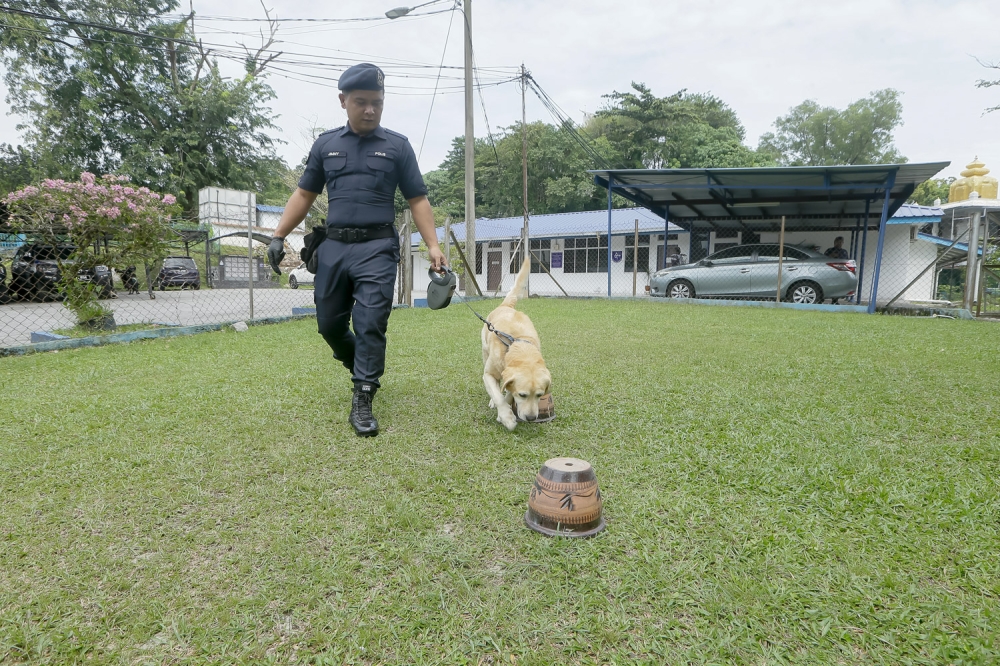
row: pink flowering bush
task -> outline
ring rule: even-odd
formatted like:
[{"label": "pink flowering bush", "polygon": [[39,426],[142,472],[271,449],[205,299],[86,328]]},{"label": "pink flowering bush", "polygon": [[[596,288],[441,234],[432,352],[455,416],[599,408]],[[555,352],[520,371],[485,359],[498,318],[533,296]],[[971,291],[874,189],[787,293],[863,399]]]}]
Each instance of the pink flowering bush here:
[{"label": "pink flowering bush", "polygon": [[60,264],[61,284],[66,297],[66,305],[75,312],[81,323],[111,312],[99,304],[95,287],[75,279],[78,272],[101,264],[118,268],[151,263],[167,254],[171,217],[181,212],[173,194],[160,195],[144,187],[136,187],[123,176],[105,175],[100,178],[85,171],[79,181],[45,180],[37,186],[28,186],[11,193],[3,200],[10,214],[10,224],[14,230],[40,242],[51,244],[72,244],[77,249],[66,261],[66,271]]}]

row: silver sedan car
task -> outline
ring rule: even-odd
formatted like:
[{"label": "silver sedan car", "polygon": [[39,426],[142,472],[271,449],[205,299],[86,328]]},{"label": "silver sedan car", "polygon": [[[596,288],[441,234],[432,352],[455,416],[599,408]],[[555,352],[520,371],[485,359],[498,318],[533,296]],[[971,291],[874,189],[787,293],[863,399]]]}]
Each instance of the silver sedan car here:
[{"label": "silver sedan car", "polygon": [[[778,288],[778,260],[779,246],[775,244],[748,244],[725,248],[697,262],[663,269],[655,273],[650,280],[649,292],[653,296],[676,298],[732,298],[748,300],[774,299]],[[821,303],[826,299],[838,300],[853,295],[858,287],[854,260],[830,258],[812,250],[796,246],[785,246],[781,271],[782,301],[797,303]]]}]

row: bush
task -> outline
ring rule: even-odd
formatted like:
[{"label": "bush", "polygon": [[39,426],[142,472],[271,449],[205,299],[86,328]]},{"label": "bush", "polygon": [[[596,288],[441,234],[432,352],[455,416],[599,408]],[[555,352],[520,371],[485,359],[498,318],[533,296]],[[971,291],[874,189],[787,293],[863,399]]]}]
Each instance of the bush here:
[{"label": "bush", "polygon": [[172,194],[160,195],[144,187],[135,187],[123,176],[106,175],[100,178],[85,171],[78,182],[46,179],[39,186],[28,186],[10,194],[2,200],[9,210],[11,226],[15,232],[27,234],[33,241],[56,245],[72,245],[74,249],[66,258],[56,255],[65,306],[72,310],[81,325],[100,320],[112,313],[98,301],[99,289],[77,280],[79,272],[103,265],[120,269],[160,259],[169,253],[170,218],[181,210]]}]

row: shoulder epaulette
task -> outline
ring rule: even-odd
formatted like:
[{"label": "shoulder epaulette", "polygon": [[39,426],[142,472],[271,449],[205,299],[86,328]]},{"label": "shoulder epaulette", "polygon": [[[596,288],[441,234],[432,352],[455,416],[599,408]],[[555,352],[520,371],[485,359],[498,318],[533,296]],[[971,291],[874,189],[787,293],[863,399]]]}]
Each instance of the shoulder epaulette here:
[{"label": "shoulder epaulette", "polygon": [[323,136],[323,135],[338,131],[343,130],[345,126],[342,126],[334,128],[325,131],[320,134],[319,136]]},{"label": "shoulder epaulette", "polygon": [[408,137],[402,134],[386,128],[383,128],[386,133],[402,139],[408,141]]}]

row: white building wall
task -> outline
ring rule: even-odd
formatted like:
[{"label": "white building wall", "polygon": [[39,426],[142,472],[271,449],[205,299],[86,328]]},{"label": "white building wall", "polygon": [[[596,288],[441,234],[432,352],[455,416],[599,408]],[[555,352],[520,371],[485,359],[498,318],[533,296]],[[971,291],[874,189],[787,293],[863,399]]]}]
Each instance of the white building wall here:
[{"label": "white building wall", "polygon": [[[215,187],[209,187],[199,190],[199,219],[201,223],[211,225],[213,237],[236,232],[247,232],[249,219],[253,219],[253,231],[271,236],[277,226],[281,213],[257,210],[256,193]],[[304,246],[304,225],[300,225],[286,237],[286,243],[296,252]],[[233,236],[219,240],[219,244],[246,249],[247,239]]]},{"label": "white building wall", "polygon": [[[532,294],[548,296],[563,296],[558,284],[571,296],[594,296],[607,295],[608,272],[590,273],[565,273],[565,239],[551,239],[552,252],[564,253],[562,267],[550,267],[551,276],[543,272],[530,274],[530,290]],[[499,248],[487,247],[488,243],[483,243],[482,271],[475,276],[483,292],[504,294],[512,286],[516,270],[511,272],[510,260],[518,241],[502,241]],[[634,246],[634,233],[626,236],[612,236],[611,248],[613,255],[620,252],[620,260],[611,262],[612,294],[618,296],[632,296],[633,271],[625,269],[625,250]],[[657,243],[662,244],[662,234],[651,233],[648,249],[648,263],[636,271],[636,296],[643,296],[651,274],[657,270]],[[427,273],[429,263],[426,257],[414,248],[413,281],[415,291],[423,291],[428,280]],[[489,252],[500,252],[502,256],[502,270],[499,290],[488,290],[487,264]],[[677,240],[671,240],[668,244],[679,246],[683,254],[689,255],[689,233],[680,233]],[[461,260],[453,249],[451,255],[452,263],[457,265]],[[467,283],[467,290],[472,291],[471,283]],[[474,256],[469,256],[469,261],[474,262]]]}]

